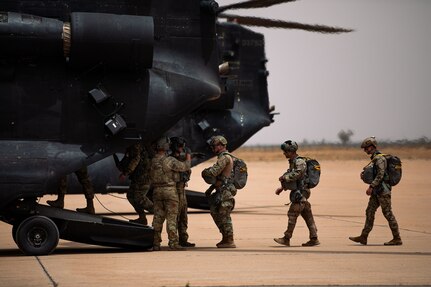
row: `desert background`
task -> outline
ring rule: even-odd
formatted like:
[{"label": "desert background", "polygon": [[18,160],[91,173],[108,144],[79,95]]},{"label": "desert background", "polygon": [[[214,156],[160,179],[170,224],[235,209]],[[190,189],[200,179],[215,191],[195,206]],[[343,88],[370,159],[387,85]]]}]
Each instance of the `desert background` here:
[{"label": "desert background", "polygon": [[[348,241],[349,236],[359,235],[363,226],[368,198],[365,194],[366,186],[359,178],[360,172],[370,159],[358,146],[321,145],[300,147],[298,154],[318,159],[322,168],[321,182],[312,191],[311,202],[321,245],[314,247],[302,247],[301,243],[308,241],[308,231],[303,219],[299,219],[289,248],[274,243],[273,238],[282,236],[287,226],[288,191],[278,196],[274,194],[278,184],[277,178],[287,169],[288,164],[279,147],[244,147],[232,153],[247,162],[249,174],[248,185],[237,193],[235,210],[232,215],[237,249],[218,249],[214,246],[221,238],[208,211],[189,209],[189,241],[196,243],[197,247],[179,252],[167,252],[167,234],[163,232],[162,252],[140,252],[82,244],[61,240],[56,250],[50,256],[24,256],[12,241],[10,225],[0,222],[0,286],[224,286],[342,285],[431,285],[431,245],[431,196],[429,190],[431,183],[431,147],[427,145],[389,145],[381,147],[381,151],[399,156],[403,162],[403,177],[400,183],[393,188],[392,200],[394,213],[398,221],[403,242],[403,246],[383,246],[383,242],[391,240],[391,232],[380,210],[376,214],[375,226],[369,237],[367,247]],[[98,195],[95,204],[97,213],[122,219],[135,218],[132,208],[125,199],[125,195]],[[207,186],[200,177],[200,171],[214,161],[209,161],[194,167],[188,189],[204,191]],[[84,206],[85,200],[81,195],[66,196],[66,209],[73,209]],[[42,204],[55,196],[45,196],[39,200]]]}]

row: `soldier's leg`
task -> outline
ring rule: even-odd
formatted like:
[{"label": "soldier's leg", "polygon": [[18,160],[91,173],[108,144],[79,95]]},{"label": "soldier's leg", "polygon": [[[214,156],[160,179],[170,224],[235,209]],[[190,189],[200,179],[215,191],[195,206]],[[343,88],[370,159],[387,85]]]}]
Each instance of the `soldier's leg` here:
[{"label": "soldier's leg", "polygon": [[310,240],[307,242],[302,244],[302,246],[315,246],[320,244],[317,234],[317,228],[312,214],[311,205],[307,200],[305,203],[304,201],[304,207],[301,213],[301,215],[304,219],[306,223],[309,230],[309,236]]},{"label": "soldier's leg", "polygon": [[172,189],[166,190],[164,191],[165,195],[165,199],[164,202],[165,206],[166,218],[167,222],[166,229],[168,236],[169,241],[169,245],[171,249],[175,249],[179,247],[177,228],[178,206],[178,195],[174,186]]},{"label": "soldier's leg", "polygon": [[162,240],[161,238],[161,234],[166,215],[165,207],[164,204],[163,199],[159,194],[159,193],[155,188],[154,193],[154,213],[152,225],[154,229],[154,239],[153,244],[157,249],[157,246],[160,250],[160,244]]},{"label": "soldier's leg", "polygon": [[234,236],[232,220],[231,216],[231,212],[233,208],[234,204],[234,199],[229,199],[231,200],[226,200],[222,202],[219,208],[219,217],[221,222],[220,223],[222,231],[223,236],[223,240],[217,244],[218,249],[219,248],[236,248],[236,246],[234,242]]},{"label": "soldier's leg", "polygon": [[292,236],[294,229],[296,225],[297,219],[301,212],[303,207],[302,204],[303,203],[291,203],[287,214],[288,218],[288,224],[287,229],[284,233],[284,237],[289,240]]},{"label": "soldier's leg", "polygon": [[75,172],[75,174],[83,189],[83,193],[84,193],[86,199],[87,205],[85,208],[77,208],[76,210],[79,212],[83,212],[93,214],[95,213],[95,210],[93,202],[94,196],[94,190],[88,175],[87,167],[84,167]]},{"label": "soldier's leg", "polygon": [[146,195],[147,191],[148,193],[149,185],[144,182],[133,182],[132,180],[133,186],[133,193],[131,196],[133,197],[132,202],[133,200],[133,206],[139,217],[139,218],[135,220],[131,220],[134,222],[139,223],[146,225],[148,224],[145,212],[145,200],[147,199]]},{"label": "soldier's leg", "polygon": [[316,238],[317,240],[317,229],[312,212],[311,208],[311,204],[307,201],[304,203],[304,207],[301,213],[301,215],[306,223],[307,226],[309,230],[309,238],[311,239]]},{"label": "soldier's leg", "polygon": [[179,210],[177,223],[178,225],[178,233],[180,245],[187,245],[189,236],[187,232],[188,227],[187,202],[185,195],[184,183],[181,183],[181,186],[177,185],[178,196],[179,200]]},{"label": "soldier's leg", "polygon": [[366,211],[366,219],[364,227],[362,231],[361,236],[363,236],[367,238],[373,227],[375,216],[376,211],[380,205],[380,204],[376,195],[371,195],[368,204]]},{"label": "soldier's leg", "polygon": [[378,197],[382,210],[383,216],[387,219],[388,223],[393,235],[393,240],[391,241],[396,241],[395,243],[399,242],[399,244],[392,244],[386,243],[386,245],[402,245],[399,231],[399,227],[396,219],[392,211],[391,202],[391,196],[392,195],[388,194],[387,195],[383,195]]},{"label": "soldier's leg", "polygon": [[64,176],[59,179],[59,183],[57,191],[57,199],[55,200],[48,200],[47,203],[48,205],[59,208],[64,208],[64,200],[67,189],[67,176]]}]

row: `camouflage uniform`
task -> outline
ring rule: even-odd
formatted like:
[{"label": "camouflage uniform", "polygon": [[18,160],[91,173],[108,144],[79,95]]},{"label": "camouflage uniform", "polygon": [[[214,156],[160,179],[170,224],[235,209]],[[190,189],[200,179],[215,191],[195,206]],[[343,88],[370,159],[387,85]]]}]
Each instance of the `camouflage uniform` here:
[{"label": "camouflage uniform", "polygon": [[169,241],[169,246],[174,248],[179,244],[177,232],[177,220],[179,203],[178,194],[176,188],[176,184],[179,180],[179,172],[184,172],[190,170],[191,165],[190,161],[181,162],[173,157],[164,155],[156,154],[151,163],[151,168],[150,175],[153,187],[154,213],[153,223],[154,233],[154,247],[160,247],[162,230],[165,219],[167,220],[167,230]]},{"label": "camouflage uniform", "polygon": [[[303,180],[306,172],[306,162],[302,157],[297,157],[293,159],[289,159],[289,168],[286,173],[282,177],[284,183],[297,182],[297,189],[291,190],[290,195],[291,204],[287,214],[288,218],[288,227],[284,234],[286,239],[291,239],[295,226],[296,226],[297,218],[301,215],[305,221],[309,230],[309,239],[317,239],[317,230],[314,219],[312,214],[311,205],[307,200],[310,195],[310,189],[304,186]],[[286,189],[283,185],[283,189],[286,190]]]},{"label": "camouflage uniform", "polygon": [[150,158],[148,153],[141,143],[137,143],[127,148],[124,158],[120,161],[122,162],[121,170],[124,175],[129,176],[131,183],[127,195],[127,199],[134,208],[140,218],[146,218],[145,214],[145,210],[152,212],[153,210],[153,202],[146,196],[150,188],[150,178],[149,174],[150,162]]},{"label": "camouflage uniform", "polygon": [[[236,195],[237,191],[233,183],[232,175],[233,159],[226,153],[222,152],[218,156],[217,162],[211,167],[203,170],[202,175],[203,177],[214,178],[216,192],[210,195],[209,202],[211,215],[220,232],[223,236],[223,238],[233,237],[233,228],[231,216],[231,212],[235,203],[234,196]],[[224,171],[226,167],[228,167],[225,172]]]},{"label": "camouflage uniform", "polygon": [[395,217],[392,211],[391,202],[391,186],[384,181],[387,181],[387,176],[385,173],[387,164],[386,157],[379,155],[382,154],[378,151],[375,151],[371,157],[374,167],[376,176],[370,186],[374,189],[370,197],[366,211],[366,219],[364,227],[362,233],[366,238],[371,231],[373,227],[376,212],[379,206],[381,206],[384,217],[386,218],[388,222],[394,238],[400,238],[399,228]]},{"label": "camouflage uniform", "polygon": [[[177,191],[179,200],[179,210],[177,222],[179,241],[180,245],[187,245],[189,236],[187,232],[188,226],[188,218],[187,211],[188,207],[186,195],[185,190],[186,184],[190,178],[191,171],[184,172],[180,172],[179,176],[179,180],[176,184]],[[184,156],[179,155],[174,157],[180,161],[184,162],[186,160]]]}]

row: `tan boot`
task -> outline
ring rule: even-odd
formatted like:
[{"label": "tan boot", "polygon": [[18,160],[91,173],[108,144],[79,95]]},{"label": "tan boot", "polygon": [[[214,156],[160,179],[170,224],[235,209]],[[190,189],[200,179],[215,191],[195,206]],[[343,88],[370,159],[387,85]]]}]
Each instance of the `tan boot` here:
[{"label": "tan boot", "polygon": [[306,247],[319,245],[320,243],[318,239],[316,238],[312,238],[307,242],[302,244],[302,246]]},{"label": "tan boot", "polygon": [[290,246],[290,239],[285,237],[281,237],[283,238],[274,238],[274,241],[279,244],[287,246]]},{"label": "tan boot", "polygon": [[176,244],[169,245],[169,249],[167,250],[172,251],[182,251],[186,250],[186,248],[176,243]]},{"label": "tan boot", "polygon": [[76,211],[78,212],[91,214],[95,214],[95,209],[93,204],[93,200],[91,199],[87,199],[87,206],[84,208],[77,208]]},{"label": "tan boot", "polygon": [[355,242],[359,243],[363,245],[367,245],[367,236],[361,234],[360,236],[354,237],[349,237],[349,239]]},{"label": "tan boot", "polygon": [[63,209],[64,207],[64,195],[60,194],[56,200],[49,200],[48,199],[47,204],[53,207],[59,208]]},{"label": "tan boot", "polygon": [[386,242],[383,244],[387,246],[392,245],[402,245],[402,241],[401,238],[397,237],[399,238],[394,238],[390,241],[388,242]]},{"label": "tan boot", "polygon": [[236,248],[236,246],[234,242],[233,235],[227,235],[226,238],[225,242],[217,245],[218,248]]},{"label": "tan boot", "polygon": [[223,233],[222,238],[222,240],[216,244],[216,245],[218,248],[220,244],[224,244],[226,241],[226,237]]}]

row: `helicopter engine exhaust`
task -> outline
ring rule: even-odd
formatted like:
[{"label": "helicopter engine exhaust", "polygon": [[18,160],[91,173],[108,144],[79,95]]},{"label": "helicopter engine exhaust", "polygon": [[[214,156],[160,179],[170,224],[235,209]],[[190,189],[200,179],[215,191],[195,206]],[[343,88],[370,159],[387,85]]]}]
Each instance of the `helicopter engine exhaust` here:
[{"label": "helicopter engine exhaust", "polygon": [[102,64],[115,68],[122,69],[151,68],[153,61],[154,37],[154,27],[153,18],[148,16],[119,15],[100,13],[89,13],[79,12],[71,13],[71,19],[70,23],[51,18],[11,12],[0,12],[0,40],[4,43],[0,47],[0,54],[9,58],[43,59],[56,61],[63,56],[72,66],[80,68]]}]

